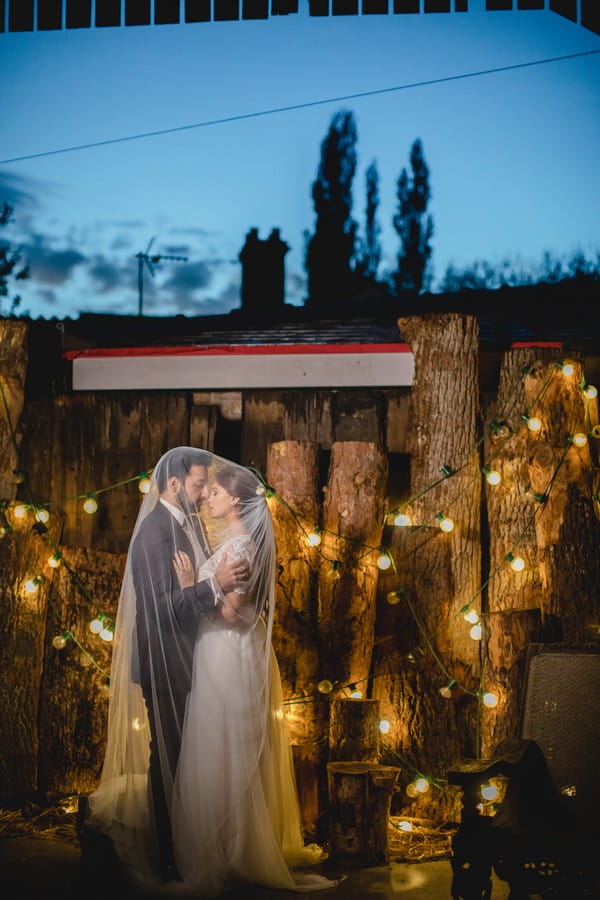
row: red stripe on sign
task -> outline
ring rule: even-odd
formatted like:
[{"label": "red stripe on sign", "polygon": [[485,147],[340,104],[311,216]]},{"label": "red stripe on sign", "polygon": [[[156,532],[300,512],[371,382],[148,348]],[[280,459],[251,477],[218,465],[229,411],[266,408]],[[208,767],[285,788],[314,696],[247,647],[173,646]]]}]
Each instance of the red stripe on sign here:
[{"label": "red stripe on sign", "polygon": [[292,355],[305,354],[309,355],[326,354],[407,353],[411,351],[410,345],[402,343],[375,344],[282,344],[236,345],[159,347],[99,348],[64,351],[63,358],[70,360],[89,358],[179,356],[212,355],[216,356],[233,355]]},{"label": "red stripe on sign", "polygon": [[543,341],[533,341],[531,342],[513,342],[509,345],[511,349],[529,348],[543,348],[560,349],[562,350],[563,346],[562,342],[558,341],[555,342],[551,341],[547,342]]}]

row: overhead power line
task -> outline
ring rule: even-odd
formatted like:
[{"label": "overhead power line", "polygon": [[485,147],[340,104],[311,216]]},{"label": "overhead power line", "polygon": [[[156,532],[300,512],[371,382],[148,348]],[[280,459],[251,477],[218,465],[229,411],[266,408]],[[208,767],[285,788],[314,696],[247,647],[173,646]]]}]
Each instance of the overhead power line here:
[{"label": "overhead power line", "polygon": [[230,116],[179,126],[140,133],[24,155],[0,160],[0,165],[18,162],[142,139],[239,121],[346,101],[461,80],[522,69],[597,54],[600,50],[590,50],[537,60],[454,75],[408,83],[396,86],[371,90],[284,106]]}]

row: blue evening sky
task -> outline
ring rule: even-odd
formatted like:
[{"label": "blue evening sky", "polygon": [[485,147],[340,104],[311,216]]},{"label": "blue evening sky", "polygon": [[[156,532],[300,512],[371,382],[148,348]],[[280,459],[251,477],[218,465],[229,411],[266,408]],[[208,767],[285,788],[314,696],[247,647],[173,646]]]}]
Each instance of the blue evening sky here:
[{"label": "blue evening sky", "polygon": [[[416,136],[421,138],[431,175],[435,275],[440,278],[450,262],[462,268],[477,259],[539,261],[546,250],[563,257],[580,250],[592,259],[600,249],[598,232],[600,133],[600,53],[527,68],[322,105],[138,140],[0,165],[0,198],[13,202],[15,223],[7,234],[22,246],[31,262],[32,279],[23,285],[23,306],[34,316],[76,316],[79,311],[136,313],[137,309],[137,253],[155,236],[152,251],[189,256],[189,263],[163,263],[145,292],[145,312],[156,315],[221,313],[239,305],[239,252],[249,228],[258,227],[263,238],[276,226],[291,249],[287,257],[287,302],[301,303],[304,297],[303,232],[315,223],[310,190],[319,160],[319,147],[333,113],[342,107],[354,110],[358,129],[358,167],[354,185],[354,216],[362,227],[364,216],[364,171],[373,158],[379,163],[384,256],[381,273],[391,270],[398,245],[392,226],[396,181]],[[300,14],[268,20],[0,35],[0,123],[2,160],[75,145],[580,52],[600,49],[600,37],[550,11],[485,12],[483,0],[472,0],[467,14],[309,18],[302,0]]]}]

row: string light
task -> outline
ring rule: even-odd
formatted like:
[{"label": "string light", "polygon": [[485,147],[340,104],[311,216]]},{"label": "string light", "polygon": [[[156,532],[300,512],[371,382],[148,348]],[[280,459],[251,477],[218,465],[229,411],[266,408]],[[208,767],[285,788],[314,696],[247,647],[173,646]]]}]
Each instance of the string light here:
[{"label": "string light", "polygon": [[487,783],[481,786],[480,791],[481,796],[485,801],[490,802],[496,800],[498,796],[498,789],[496,785]]},{"label": "string light", "polygon": [[62,554],[58,551],[52,555],[48,558],[47,562],[48,566],[52,568],[56,568],[60,566],[62,558]]},{"label": "string light", "polygon": [[479,620],[479,614],[474,610],[468,610],[464,615],[464,620],[472,624],[477,624]]},{"label": "string light", "polygon": [[481,640],[482,636],[482,627],[481,622],[473,625],[469,632],[470,636],[473,640]]},{"label": "string light", "polygon": [[568,439],[570,443],[577,447],[584,447],[587,443],[587,435],[581,432],[579,432],[572,435],[570,435]]},{"label": "string light", "polygon": [[484,466],[482,471],[484,472],[487,483],[493,486],[498,485],[501,481],[501,474],[497,470],[493,470],[488,466]]},{"label": "string light", "polygon": [[600,425],[596,424],[597,425],[594,425],[590,432],[590,435],[596,439],[600,439]]},{"label": "string light", "polygon": [[44,508],[38,508],[35,513],[36,520],[44,524],[48,522],[50,518],[49,512]]},{"label": "string light", "polygon": [[112,627],[108,626],[103,626],[102,630],[99,633],[100,638],[106,642],[111,642],[114,636],[113,632]]},{"label": "string light", "polygon": [[95,634],[99,634],[103,630],[104,624],[104,617],[102,616],[92,620],[89,625],[89,629],[91,633]]},{"label": "string light", "polygon": [[88,514],[93,514],[98,510],[98,505],[96,500],[90,493],[86,498],[83,504],[83,510]]},{"label": "string light", "polygon": [[386,599],[387,603],[392,606],[399,604],[401,597],[402,593],[399,589],[395,591],[392,591],[387,594]]},{"label": "string light", "polygon": [[320,693],[324,694],[328,694],[332,691],[334,686],[332,682],[328,679],[324,679],[318,683],[317,688]]},{"label": "string light", "polygon": [[72,636],[70,632],[65,632],[65,633],[57,635],[52,639],[52,644],[55,649],[60,650],[65,648],[69,638]]},{"label": "string light", "polygon": [[406,820],[401,820],[403,821],[399,821],[397,826],[399,830],[401,830],[405,832],[409,832],[412,831],[412,823]]},{"label": "string light", "polygon": [[379,723],[379,729],[382,734],[386,734],[389,733],[390,729],[390,723],[388,720],[382,719]]},{"label": "string light", "polygon": [[598,389],[593,385],[589,384],[582,388],[582,391],[585,397],[589,400],[595,399],[598,395]]},{"label": "string light", "polygon": [[30,579],[25,582],[25,590],[31,594],[36,593],[41,583],[41,579],[38,575]]},{"label": "string light", "polygon": [[482,703],[488,708],[495,708],[498,704],[498,696],[493,692],[482,692],[481,697]]},{"label": "string light", "polygon": [[350,694],[351,698],[356,699],[362,699],[363,694],[361,690],[357,688],[357,686],[354,682],[349,685]]},{"label": "string light", "polygon": [[394,518],[394,525],[401,527],[408,527],[412,525],[412,519],[408,514],[404,513],[398,513]]},{"label": "string light", "polygon": [[429,780],[423,777],[418,777],[414,782],[415,787],[418,793],[423,794],[427,793],[430,788],[430,784]]},{"label": "string light", "polygon": [[440,530],[446,533],[451,532],[454,528],[454,521],[450,518],[446,516],[442,512],[436,513],[436,517],[439,521],[439,526]]},{"label": "string light", "polygon": [[306,538],[308,544],[313,547],[318,547],[321,543],[321,536],[317,530],[316,530],[309,533]]},{"label": "string light", "polygon": [[573,375],[575,371],[575,364],[570,360],[564,360],[562,364],[557,364],[558,368],[561,370],[563,375],[569,377]]},{"label": "string light", "polygon": [[377,560],[377,565],[380,570],[386,570],[390,568],[392,564],[391,556],[385,551],[381,551],[381,553]]},{"label": "string light", "polygon": [[453,689],[456,685],[456,681],[452,680],[446,685],[442,686],[439,690],[439,694],[446,699],[450,699],[452,697]]},{"label": "string light", "polygon": [[513,553],[508,553],[504,559],[509,562],[510,566],[513,571],[518,573],[524,571],[525,567],[525,562],[522,557],[517,556],[513,556]]},{"label": "string light", "polygon": [[138,488],[139,492],[145,495],[150,491],[151,482],[147,475],[143,475],[145,476],[141,477],[138,483]]},{"label": "string light", "polygon": [[19,504],[14,508],[13,513],[14,517],[18,519],[23,518],[26,514],[28,510],[27,506],[23,504]]},{"label": "string light", "polygon": [[527,425],[528,430],[533,433],[537,433],[541,430],[542,426],[541,420],[537,417],[532,417],[525,415],[523,417]]},{"label": "string light", "polygon": [[405,790],[407,795],[412,798],[416,798],[419,794],[414,782],[410,782],[407,786]]}]

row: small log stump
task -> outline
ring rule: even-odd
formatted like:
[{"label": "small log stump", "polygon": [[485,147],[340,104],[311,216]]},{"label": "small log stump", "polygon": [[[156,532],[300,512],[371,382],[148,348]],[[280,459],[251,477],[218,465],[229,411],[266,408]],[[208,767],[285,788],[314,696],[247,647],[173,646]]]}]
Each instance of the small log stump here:
[{"label": "small log stump", "polygon": [[375,866],[386,865],[389,860],[388,837],[388,825],[391,797],[400,771],[397,767],[357,762],[331,762],[327,764],[330,807],[329,816],[329,850],[331,859],[338,859],[364,866]]},{"label": "small log stump", "polygon": [[354,762],[378,763],[380,758],[380,707],[379,700],[369,699],[338,698],[332,700],[330,711],[329,746],[329,759],[333,761],[350,760]]}]

